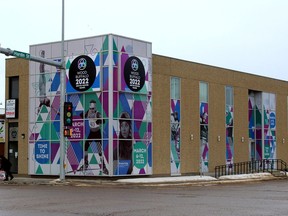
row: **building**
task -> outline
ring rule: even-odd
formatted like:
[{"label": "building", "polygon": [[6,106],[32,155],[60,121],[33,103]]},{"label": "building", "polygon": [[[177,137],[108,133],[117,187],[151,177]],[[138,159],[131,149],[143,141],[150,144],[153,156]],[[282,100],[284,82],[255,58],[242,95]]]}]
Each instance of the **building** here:
[{"label": "building", "polygon": [[[287,95],[288,83],[283,81],[158,55],[152,55],[152,43],[111,34],[65,41],[66,81],[66,100],[73,104],[73,127],[72,136],[66,138],[65,171],[67,176],[114,176],[147,175],[161,176],[212,173],[216,165],[231,164],[242,161],[278,158],[288,162],[287,133]],[[14,163],[14,172],[26,175],[59,175],[59,164],[60,108],[59,90],[60,82],[60,71],[54,67],[19,59],[6,59],[6,98],[10,103],[9,107],[15,107],[15,116],[7,117],[7,105],[6,112],[6,140],[5,152]],[[56,60],[60,59],[60,42],[30,45],[30,54]],[[89,113],[90,109],[99,111],[93,114]],[[98,130],[98,135],[89,133]],[[121,136],[122,125],[124,131]]]}]

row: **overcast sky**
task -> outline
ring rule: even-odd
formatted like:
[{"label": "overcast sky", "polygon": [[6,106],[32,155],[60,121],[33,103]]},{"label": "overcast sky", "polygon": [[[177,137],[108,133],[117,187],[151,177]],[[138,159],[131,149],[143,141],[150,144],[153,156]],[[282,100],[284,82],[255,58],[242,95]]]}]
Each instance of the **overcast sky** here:
[{"label": "overcast sky", "polygon": [[[65,0],[65,39],[73,39],[111,33],[152,42],[152,53],[235,70],[288,81],[288,0],[179,0],[175,1],[153,0],[138,1],[128,0]],[[0,36],[0,43],[3,48],[9,48],[29,53],[29,45],[52,42],[61,40],[62,0],[2,0],[1,4],[0,21],[1,25]],[[0,54],[0,85],[5,86],[5,55]],[[0,90],[0,107],[4,107],[5,99],[5,92]]]}]

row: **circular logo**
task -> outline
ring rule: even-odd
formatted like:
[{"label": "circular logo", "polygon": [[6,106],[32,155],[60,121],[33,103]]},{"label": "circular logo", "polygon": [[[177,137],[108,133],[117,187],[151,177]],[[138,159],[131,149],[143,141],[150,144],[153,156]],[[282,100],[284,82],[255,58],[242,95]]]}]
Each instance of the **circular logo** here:
[{"label": "circular logo", "polygon": [[133,71],[137,71],[138,69],[138,61],[136,59],[132,59],[131,63],[131,67]]},{"label": "circular logo", "polygon": [[84,70],[86,68],[87,64],[87,62],[85,58],[82,58],[78,60],[78,69],[80,70]]},{"label": "circular logo", "polygon": [[85,55],[81,55],[81,56],[76,57],[72,62],[69,69],[69,81],[71,85],[75,90],[80,91],[85,91],[89,89],[93,84],[95,80],[96,76],[96,69],[95,65],[93,61],[90,57]]},{"label": "circular logo", "polygon": [[145,71],[144,66],[142,62],[138,57],[133,56],[128,58],[124,66],[124,77],[126,84],[130,90],[135,92],[140,91],[145,83]]},{"label": "circular logo", "polygon": [[12,130],[11,135],[14,140],[16,138],[18,134],[17,131],[13,131]]}]

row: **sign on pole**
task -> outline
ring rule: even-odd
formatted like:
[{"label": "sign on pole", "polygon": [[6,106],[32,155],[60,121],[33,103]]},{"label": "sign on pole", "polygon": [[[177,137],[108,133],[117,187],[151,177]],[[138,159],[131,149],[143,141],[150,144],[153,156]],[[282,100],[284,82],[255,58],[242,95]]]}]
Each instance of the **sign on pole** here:
[{"label": "sign on pole", "polygon": [[12,54],[14,56],[19,58],[30,59],[30,54],[28,53],[18,51],[14,50]]}]

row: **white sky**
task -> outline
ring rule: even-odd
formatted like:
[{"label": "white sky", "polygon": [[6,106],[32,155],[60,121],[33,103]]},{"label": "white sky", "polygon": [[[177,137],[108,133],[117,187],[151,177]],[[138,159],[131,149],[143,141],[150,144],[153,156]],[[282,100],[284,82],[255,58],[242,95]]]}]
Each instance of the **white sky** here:
[{"label": "white sky", "polygon": [[[217,66],[288,81],[288,0],[179,0],[175,1],[153,0],[138,1],[128,0],[104,0],[100,1],[94,0],[65,0],[65,39],[73,39],[111,33],[152,42],[152,53]],[[0,43],[3,48],[9,48],[29,53],[29,45],[49,42],[60,41],[61,37],[62,0],[1,0],[0,21],[1,25],[0,36]],[[5,55],[0,54],[0,85],[5,86]],[[5,93],[2,89],[0,93],[0,108],[5,106]]]}]

